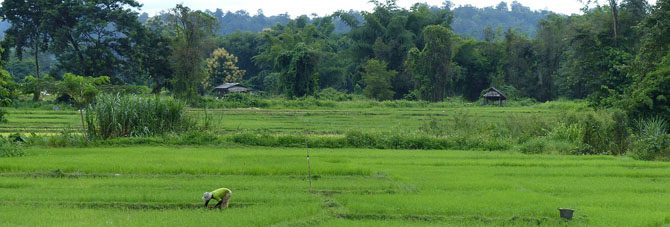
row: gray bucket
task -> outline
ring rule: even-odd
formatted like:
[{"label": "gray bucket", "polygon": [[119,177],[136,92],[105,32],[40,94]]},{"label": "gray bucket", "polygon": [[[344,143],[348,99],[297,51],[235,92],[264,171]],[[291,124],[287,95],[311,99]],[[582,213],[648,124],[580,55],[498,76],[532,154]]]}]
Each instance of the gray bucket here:
[{"label": "gray bucket", "polygon": [[573,209],[565,208],[559,208],[560,213],[560,217],[566,219],[570,220],[572,219],[574,210]]}]

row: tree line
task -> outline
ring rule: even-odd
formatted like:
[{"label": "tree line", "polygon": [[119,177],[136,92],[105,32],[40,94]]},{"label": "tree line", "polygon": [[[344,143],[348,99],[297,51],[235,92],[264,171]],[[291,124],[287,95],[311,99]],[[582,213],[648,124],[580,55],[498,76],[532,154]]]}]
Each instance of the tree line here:
[{"label": "tree line", "polygon": [[[501,30],[491,26],[482,29],[480,40],[453,32],[455,11],[449,1],[440,7],[419,3],[408,9],[399,7],[395,0],[371,1],[375,8],[370,12],[342,11],[323,17],[302,16],[277,23],[258,32],[235,32],[221,37],[221,19],[235,14],[194,10],[181,5],[152,17],[138,14],[141,5],[134,0],[44,1],[5,0],[0,9],[0,15],[11,24],[3,41],[3,64],[13,71],[21,71],[30,75],[18,81],[38,100],[48,81],[68,73],[86,76],[108,76],[112,84],[149,85],[154,92],[166,91],[184,100],[195,100],[211,91],[212,87],[224,82],[243,83],[267,94],[297,97],[317,95],[320,89],[333,88],[343,92],[362,94],[377,100],[399,99],[441,101],[448,97],[459,96],[472,101],[479,99],[482,90],[494,85],[513,98],[528,98],[540,101],[560,99],[589,99],[594,106],[634,108],[631,113],[643,115],[649,112],[664,112],[668,57],[670,0],[660,0],[652,7],[644,0],[612,0],[603,5],[594,5],[588,0],[582,14],[569,15],[549,14],[536,25],[534,38],[517,29]],[[527,12],[531,10],[513,2],[511,12]],[[501,4],[488,10],[508,11],[507,4]],[[343,25],[347,27],[346,32],[336,32]],[[23,57],[30,59],[28,70]]]}]

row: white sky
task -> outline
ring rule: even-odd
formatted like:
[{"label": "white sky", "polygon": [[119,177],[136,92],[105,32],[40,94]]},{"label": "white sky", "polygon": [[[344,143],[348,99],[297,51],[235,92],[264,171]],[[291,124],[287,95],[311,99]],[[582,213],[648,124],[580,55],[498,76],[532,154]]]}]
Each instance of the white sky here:
[{"label": "white sky", "polygon": [[[258,9],[262,9],[266,16],[275,15],[283,13],[287,13],[293,17],[305,14],[309,15],[313,13],[323,16],[338,10],[349,10],[349,9],[370,11],[373,5],[366,0],[137,0],[144,5],[141,10],[152,15],[163,10],[173,8],[176,4],[181,3],[193,9],[201,10],[221,8],[224,12],[228,11],[247,10],[250,14],[255,15]],[[578,0],[516,0],[534,10],[541,10],[545,9],[560,13],[566,14],[579,13],[582,5]],[[495,6],[503,0],[451,0],[456,6],[469,4],[479,7]],[[445,0],[398,0],[398,4],[402,7],[408,8],[416,2],[425,2],[431,5],[442,5]],[[648,0],[651,4],[655,4],[656,0]],[[514,0],[504,0],[510,4]],[[603,0],[599,2],[607,2]]]}]

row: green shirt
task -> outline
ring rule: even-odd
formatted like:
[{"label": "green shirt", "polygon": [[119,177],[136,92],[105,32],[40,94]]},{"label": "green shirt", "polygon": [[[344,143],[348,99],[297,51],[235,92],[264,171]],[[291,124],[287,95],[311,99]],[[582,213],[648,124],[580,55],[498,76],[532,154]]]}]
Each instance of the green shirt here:
[{"label": "green shirt", "polygon": [[232,194],[232,191],[230,189],[224,188],[220,188],[218,189],[217,189],[212,192],[213,196],[212,198],[218,201],[222,200],[226,195],[231,194]]}]

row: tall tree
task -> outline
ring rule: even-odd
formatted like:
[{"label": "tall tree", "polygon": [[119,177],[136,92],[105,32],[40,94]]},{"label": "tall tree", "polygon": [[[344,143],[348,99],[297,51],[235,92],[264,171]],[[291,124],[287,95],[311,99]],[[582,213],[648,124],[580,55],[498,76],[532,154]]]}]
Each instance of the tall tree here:
[{"label": "tall tree", "polygon": [[56,3],[46,11],[46,24],[51,42],[51,50],[55,53],[59,60],[61,68],[67,71],[82,75],[106,75],[118,82],[129,80],[128,76],[137,76],[138,69],[133,67],[133,62],[137,60],[133,58],[135,48],[137,44],[135,34],[142,28],[139,22],[137,11],[141,5],[136,0],[91,0],[87,1],[73,0],[63,0]]},{"label": "tall tree", "polygon": [[[29,1],[19,0],[7,0],[2,2],[2,7],[0,7],[0,16],[11,23],[11,27],[5,32],[6,37],[3,46],[8,47],[10,46],[15,48],[16,54],[19,58],[22,58],[24,49],[28,49],[32,50],[34,59],[34,73],[36,80],[40,80],[41,76],[39,54],[48,47],[48,38],[47,26],[46,20],[47,10],[52,9],[54,2],[43,0],[33,0]],[[36,86],[33,92],[33,101],[39,101],[42,87]]]},{"label": "tall tree", "polygon": [[191,101],[195,101],[202,90],[202,86],[206,78],[204,60],[212,48],[213,44],[212,39],[216,25],[216,20],[205,12],[199,11],[194,11],[187,7],[180,4],[171,10],[168,16],[170,25],[174,28],[175,33],[175,37],[173,41],[173,53],[172,58],[174,73],[172,88],[173,93],[179,98]]},{"label": "tall tree", "polygon": [[616,43],[618,39],[619,21],[619,5],[617,0],[608,0],[611,10],[611,12],[613,20],[613,34],[615,43]]},{"label": "tall tree", "polygon": [[208,84],[208,88],[219,85],[222,83],[238,83],[242,82],[245,72],[244,70],[240,70],[237,65],[238,59],[237,57],[231,54],[223,48],[218,48],[213,51],[210,58],[206,60],[207,64]]},{"label": "tall tree", "polygon": [[408,93],[412,88],[411,78],[407,74],[403,63],[406,59],[410,49],[415,48],[423,49],[425,39],[421,38],[425,27],[431,25],[439,25],[448,26],[451,21],[451,14],[448,9],[440,8],[431,8],[425,4],[415,4],[409,11],[398,6],[396,0],[389,0],[385,1],[369,1],[375,5],[374,11],[369,13],[363,13],[365,23],[361,25],[353,27],[349,35],[353,39],[352,48],[352,53],[357,64],[361,65],[369,59],[375,58],[387,62],[389,68],[400,73],[391,81],[396,92],[396,98],[401,98]]},{"label": "tall tree", "polygon": [[639,54],[641,59],[644,59],[641,63],[642,66],[640,70],[644,74],[654,70],[670,49],[670,0],[658,0],[652,9],[650,15],[644,19],[639,27],[644,32],[641,41],[641,49]]},{"label": "tall tree", "polygon": [[299,43],[293,51],[287,51],[280,54],[277,58],[276,67],[281,71],[281,82],[285,91],[288,97],[303,97],[309,95],[315,95],[318,90],[318,76],[317,65],[319,62],[318,54],[303,43]]},{"label": "tall tree", "polygon": [[136,52],[142,72],[151,80],[152,93],[158,93],[165,87],[170,88],[170,80],[172,77],[174,72],[171,63],[171,59],[173,49],[171,45],[171,37],[174,37],[174,32],[168,27],[166,23],[155,17],[147,20],[147,21],[142,30],[137,34],[139,41]]},{"label": "tall tree", "polygon": [[397,72],[392,70],[387,70],[387,64],[381,60],[371,59],[366,62],[362,67],[363,72],[362,79],[365,84],[364,93],[368,98],[379,100],[389,100],[393,98],[394,94],[391,84],[391,79],[396,77]]},{"label": "tall tree", "polygon": [[440,101],[447,97],[448,92],[453,92],[454,86],[452,55],[452,38],[453,34],[448,28],[438,25],[431,25],[424,28],[423,35],[426,43],[423,50],[413,49],[410,53],[407,64],[413,75],[416,82],[416,89],[421,99],[435,102]]}]

